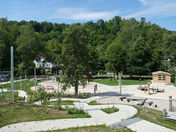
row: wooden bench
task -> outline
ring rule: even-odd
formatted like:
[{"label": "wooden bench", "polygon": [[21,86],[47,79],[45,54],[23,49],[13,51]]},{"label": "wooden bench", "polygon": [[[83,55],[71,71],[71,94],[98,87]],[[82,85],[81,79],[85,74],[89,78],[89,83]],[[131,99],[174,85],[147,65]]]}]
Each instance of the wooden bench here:
[{"label": "wooden bench", "polygon": [[137,105],[141,106],[145,105],[143,104],[147,101],[147,97],[146,99],[144,99],[140,102],[137,103]]}]

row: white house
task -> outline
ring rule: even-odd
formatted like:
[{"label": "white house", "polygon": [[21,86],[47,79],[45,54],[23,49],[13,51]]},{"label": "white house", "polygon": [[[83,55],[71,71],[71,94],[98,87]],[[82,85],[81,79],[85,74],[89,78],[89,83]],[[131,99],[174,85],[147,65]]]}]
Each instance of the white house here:
[{"label": "white house", "polygon": [[56,65],[49,62],[45,62],[45,60],[42,56],[40,59],[41,60],[35,60],[33,61],[35,64],[36,69],[37,68],[41,67],[47,69],[51,69],[56,66]]}]

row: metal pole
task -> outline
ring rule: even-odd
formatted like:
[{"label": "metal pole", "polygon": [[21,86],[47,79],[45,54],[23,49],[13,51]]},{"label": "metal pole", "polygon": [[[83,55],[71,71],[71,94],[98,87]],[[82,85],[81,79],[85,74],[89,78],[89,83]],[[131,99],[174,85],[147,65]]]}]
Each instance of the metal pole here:
[{"label": "metal pole", "polygon": [[14,63],[13,60],[14,62],[13,57],[13,46],[11,46],[11,103],[14,103],[14,81],[13,83],[14,79],[14,71],[13,69],[14,65],[13,67]]},{"label": "metal pole", "polygon": [[21,79],[21,73],[20,76],[20,87],[22,91],[22,86],[21,81],[22,77]]},{"label": "metal pole", "polygon": [[[1,73],[2,75],[1,69],[1,65],[0,67],[0,73],[1,71],[0,76],[1,79]],[[1,82],[1,87],[2,85],[2,80],[0,80]]]},{"label": "metal pole", "polygon": [[169,111],[172,111],[172,96],[169,96]]},{"label": "metal pole", "polygon": [[120,94],[121,96],[122,92],[121,81],[121,76],[119,72],[118,74],[119,78],[119,82]]},{"label": "metal pole", "polygon": [[36,80],[37,82],[36,75],[36,66],[34,69],[35,82],[35,93],[36,91]]},{"label": "metal pole", "polygon": [[176,85],[176,71],[175,73],[175,87]]},{"label": "metal pole", "polygon": [[165,119],[166,115],[166,109],[163,109],[163,119]]}]

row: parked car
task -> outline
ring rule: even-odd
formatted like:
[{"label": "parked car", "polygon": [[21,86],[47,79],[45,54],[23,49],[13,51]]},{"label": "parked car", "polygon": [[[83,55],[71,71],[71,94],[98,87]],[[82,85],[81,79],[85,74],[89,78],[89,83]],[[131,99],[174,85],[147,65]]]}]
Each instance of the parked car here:
[{"label": "parked car", "polygon": [[8,81],[8,78],[5,76],[0,76],[0,80],[1,82]]}]

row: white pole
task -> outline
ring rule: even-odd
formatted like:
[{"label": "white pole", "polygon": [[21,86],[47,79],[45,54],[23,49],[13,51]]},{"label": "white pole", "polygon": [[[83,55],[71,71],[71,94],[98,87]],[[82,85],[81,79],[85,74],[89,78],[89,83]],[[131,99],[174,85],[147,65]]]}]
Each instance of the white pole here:
[{"label": "white pole", "polygon": [[36,66],[34,69],[35,81],[35,93],[36,91],[36,80],[37,82],[36,73]]},{"label": "white pole", "polygon": [[120,95],[122,94],[122,90],[121,87],[122,89],[121,84],[121,77],[120,73],[118,73],[119,77],[119,85],[120,91]]},{"label": "white pole", "polygon": [[22,91],[22,86],[21,81],[22,77],[21,79],[21,73],[20,76],[20,87]]},{"label": "white pole", "polygon": [[14,79],[14,71],[13,69],[14,65],[13,67],[14,63],[13,60],[14,62],[13,57],[13,46],[11,46],[11,103],[14,103],[14,81],[13,83]]}]

